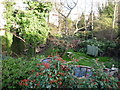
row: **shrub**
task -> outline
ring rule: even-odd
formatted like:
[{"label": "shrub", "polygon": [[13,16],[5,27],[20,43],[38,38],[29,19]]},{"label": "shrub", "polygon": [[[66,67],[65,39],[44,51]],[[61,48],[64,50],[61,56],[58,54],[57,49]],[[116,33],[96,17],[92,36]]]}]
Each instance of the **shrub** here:
[{"label": "shrub", "polygon": [[[27,79],[24,79],[19,82],[19,85],[23,88],[54,88],[75,88],[101,88],[99,89],[108,88],[118,88],[118,84],[116,83],[119,83],[117,79],[110,75],[105,72],[107,71],[103,71],[103,68],[105,68],[103,64],[100,64],[96,62],[94,68],[92,68],[92,76],[91,76],[88,78],[78,78],[74,76],[73,66],[71,65],[66,64],[66,63],[61,57],[57,56],[53,57],[52,56],[50,61],[49,59],[49,63],[41,62],[37,64],[36,63],[36,68]],[[77,66],[80,67],[80,65]]]},{"label": "shrub", "polygon": [[88,40],[84,40],[83,42],[79,43],[79,48],[80,46],[79,52],[81,52],[86,53],[87,49],[87,47],[86,49],[87,45],[93,45],[98,47],[99,49],[99,54],[101,55],[105,55],[111,52],[108,52],[112,49],[116,48],[117,46],[118,45],[114,42],[108,41],[109,40],[103,41],[99,41],[96,39],[90,39]]},{"label": "shrub", "polygon": [[106,73],[107,71],[102,70],[105,68],[104,65],[99,63],[95,62],[95,65],[93,69],[92,68],[92,72],[93,72],[91,77],[87,79],[86,79],[82,82],[80,82],[80,86],[78,87],[86,88],[84,87],[91,88],[98,88],[102,89],[107,88],[118,88],[118,84],[116,83],[118,83],[118,79],[117,79],[110,75]]},{"label": "shrub", "polygon": [[49,61],[49,63],[41,62],[36,65],[36,70],[26,79],[21,80],[20,84],[19,82],[20,86],[21,86],[25,88],[74,88],[77,84],[77,78],[72,76],[73,72],[73,71],[70,65],[69,67],[62,58],[58,57],[52,57],[52,60]]},{"label": "shrub", "polygon": [[2,88],[18,88],[19,84],[18,86],[19,79],[20,80],[24,78],[28,77],[30,71],[34,69],[34,67],[38,61],[36,60],[35,59],[35,58],[28,59],[28,60],[24,58],[16,58],[9,57],[5,58],[2,62],[3,67],[2,68]]}]

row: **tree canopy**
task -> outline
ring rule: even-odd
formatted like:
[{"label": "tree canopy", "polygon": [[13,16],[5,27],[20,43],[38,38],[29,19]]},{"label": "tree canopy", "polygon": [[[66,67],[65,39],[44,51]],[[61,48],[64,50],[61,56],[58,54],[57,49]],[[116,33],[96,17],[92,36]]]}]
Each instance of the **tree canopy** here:
[{"label": "tree canopy", "polygon": [[4,15],[7,21],[6,28],[6,30],[11,32],[12,33],[20,39],[25,42],[26,45],[36,47],[40,44],[41,44],[45,43],[48,36],[49,30],[46,20],[46,19],[48,15],[48,11],[50,11],[52,4],[47,2],[46,3],[34,1],[24,2],[28,5],[27,6],[25,10],[18,10],[14,8],[15,4],[15,3],[10,1],[6,1],[5,3],[6,11]]}]

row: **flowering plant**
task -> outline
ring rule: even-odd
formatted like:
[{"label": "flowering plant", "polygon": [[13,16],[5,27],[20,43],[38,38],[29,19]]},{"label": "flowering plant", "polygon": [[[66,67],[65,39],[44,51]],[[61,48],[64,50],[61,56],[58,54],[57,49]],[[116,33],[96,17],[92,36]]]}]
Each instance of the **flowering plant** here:
[{"label": "flowering plant", "polygon": [[77,83],[77,77],[75,77],[73,76],[73,72],[72,67],[67,65],[65,61],[60,57],[58,56],[54,56],[56,57],[52,57],[51,60],[50,59],[48,63],[44,62],[40,62],[40,63],[36,65],[36,70],[33,70],[31,75],[26,79],[22,80],[21,81],[19,84],[19,85],[24,87],[27,88],[55,88],[53,87],[58,88],[64,88],[62,87],[73,88],[76,84],[77,86],[78,81]]},{"label": "flowering plant", "polygon": [[[53,57],[48,57],[52,59],[47,62],[41,62],[36,65],[36,69],[31,71],[31,75],[26,79],[20,80],[22,81],[18,84],[21,86],[25,88],[101,88],[99,89],[108,88],[118,88],[119,83],[118,79],[117,79],[103,71],[104,67],[104,65],[99,63],[96,60],[95,65],[91,70],[92,70],[92,75],[89,77],[81,78],[77,78],[77,77],[72,74],[74,74],[73,65],[68,65],[61,57],[57,56]],[[79,64],[77,67],[81,67]],[[75,60],[76,62],[79,60]]]},{"label": "flowering plant", "polygon": [[91,76],[88,78],[83,80],[83,82],[79,82],[80,84],[79,83],[79,88],[87,88],[85,87],[90,88],[98,88],[102,89],[107,88],[118,88],[118,82],[119,84],[118,79],[107,73],[106,72],[108,71],[104,71],[104,67],[105,68],[103,64],[96,62],[95,63],[92,69],[92,76]]}]

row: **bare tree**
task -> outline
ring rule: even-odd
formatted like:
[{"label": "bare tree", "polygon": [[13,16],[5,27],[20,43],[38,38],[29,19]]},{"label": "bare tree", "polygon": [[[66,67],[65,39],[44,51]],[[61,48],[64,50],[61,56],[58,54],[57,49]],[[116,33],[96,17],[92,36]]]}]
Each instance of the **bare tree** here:
[{"label": "bare tree", "polygon": [[[84,17],[84,26],[79,28],[77,27],[79,26],[77,26],[79,22],[81,19],[80,17],[80,19],[78,18],[76,22],[76,30],[73,32],[75,33],[80,30],[82,29],[86,29],[84,31],[88,30],[87,29],[88,26],[89,28],[89,24],[90,22],[91,26],[92,31],[93,29],[93,23],[94,19],[93,6],[93,0],[91,2],[91,11],[89,19],[89,22],[88,20],[89,23],[87,23],[86,17],[85,19]],[[85,13],[86,11],[86,4],[85,5],[84,10],[83,12],[85,17],[87,16]],[[86,0],[85,1],[85,3],[86,3]]]},{"label": "bare tree", "polygon": [[114,11],[113,20],[111,33],[111,41],[113,38],[113,32],[115,28],[116,16],[117,7],[117,3],[116,0],[114,0]]},{"label": "bare tree", "polygon": [[[82,13],[82,15],[78,17],[78,19],[76,20],[76,22],[75,22],[75,28],[77,29],[74,31],[74,34],[80,30],[82,29],[86,29],[86,20],[85,20],[85,13]],[[78,27],[79,22],[81,22],[82,24],[81,24],[82,26],[81,27]],[[84,20],[84,22],[81,22],[82,20]],[[84,26],[83,26],[84,25]]]},{"label": "bare tree", "polygon": [[115,0],[114,5],[115,5],[114,8],[114,15],[113,22],[113,26],[112,26],[114,30],[115,26],[116,16],[117,5],[116,0]]},{"label": "bare tree", "polygon": [[59,4],[55,3],[56,10],[59,14],[59,16],[63,19],[65,23],[64,28],[65,26],[65,35],[68,35],[68,19],[70,15],[72,12],[72,11],[76,6],[78,2],[78,0],[74,1],[76,0],[63,0],[65,1],[61,0],[60,0]]}]

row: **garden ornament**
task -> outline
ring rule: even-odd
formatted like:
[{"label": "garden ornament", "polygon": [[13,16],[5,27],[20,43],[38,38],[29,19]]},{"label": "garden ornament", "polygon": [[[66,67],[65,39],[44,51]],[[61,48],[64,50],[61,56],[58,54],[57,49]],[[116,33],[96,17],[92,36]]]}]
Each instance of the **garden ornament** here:
[{"label": "garden ornament", "polygon": [[115,75],[113,74],[118,73],[118,68],[113,67],[116,65],[113,64],[111,69],[110,70],[110,75]]},{"label": "garden ornament", "polygon": [[72,52],[67,52],[69,57],[71,54],[72,56]]}]

